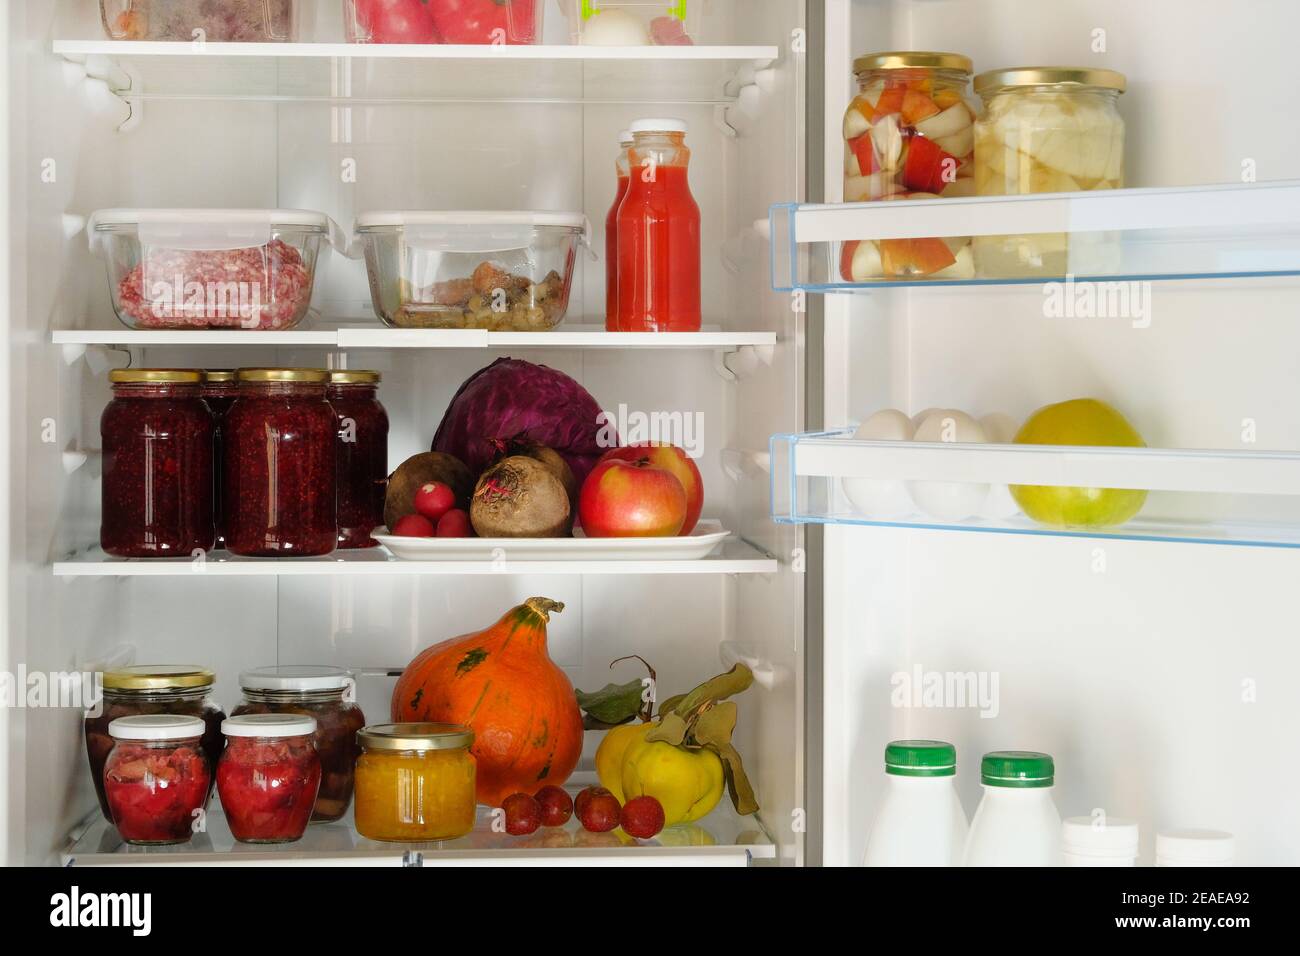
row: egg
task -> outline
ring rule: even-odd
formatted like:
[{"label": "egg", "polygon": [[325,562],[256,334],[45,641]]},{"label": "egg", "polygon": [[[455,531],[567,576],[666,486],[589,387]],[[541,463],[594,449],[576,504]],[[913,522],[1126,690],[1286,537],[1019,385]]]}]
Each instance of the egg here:
[{"label": "egg", "polygon": [[[1020,514],[1020,509],[1005,484],[992,484],[984,507],[981,512],[982,517],[993,519],[1004,519]],[[1000,413],[993,413],[982,417],[979,421],[984,430],[988,442],[998,444],[1012,444],[1019,427],[1010,416]]]},{"label": "egg", "polygon": [[586,45],[601,46],[634,46],[648,44],[649,35],[645,24],[636,16],[626,11],[617,9],[606,9],[599,12],[586,23],[582,33],[582,43]]},{"label": "egg", "polygon": [[[845,477],[841,481],[845,496],[859,516],[875,520],[887,520],[906,516],[915,511],[903,481],[855,477]],[[854,433],[854,439],[876,441],[910,441],[913,434],[913,423],[906,414],[896,409],[883,409],[870,416]]]},{"label": "egg", "polygon": [[[931,481],[908,481],[907,488],[915,506],[933,520],[948,522],[962,521],[982,513],[989,495],[988,483]],[[914,432],[914,440],[920,442],[982,443],[986,441],[985,432],[980,423],[966,413],[952,409],[938,409],[929,413]]]}]

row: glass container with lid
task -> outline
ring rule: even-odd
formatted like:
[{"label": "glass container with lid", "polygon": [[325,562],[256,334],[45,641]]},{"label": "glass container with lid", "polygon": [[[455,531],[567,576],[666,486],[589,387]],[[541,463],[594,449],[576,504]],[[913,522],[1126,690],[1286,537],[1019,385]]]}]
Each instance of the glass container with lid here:
[{"label": "glass container with lid", "polygon": [[231,833],[240,843],[289,843],[302,838],[312,814],[321,778],[321,765],[313,740],[317,723],[314,717],[285,713],[261,713],[229,717],[221,725],[228,744],[217,766],[217,788]]},{"label": "glass container with lid", "polygon": [[312,815],[312,822],[328,822],[342,818],[352,800],[355,762],[360,753],[356,734],[366,725],[363,713],[355,701],[355,681],[349,672],[341,668],[319,665],[264,666],[242,672],[238,678],[245,698],[232,712],[232,716],[271,713],[311,716],[316,720],[314,741],[321,765],[321,782]]},{"label": "glass container with lid", "polygon": [[112,821],[127,843],[150,845],[183,843],[190,839],[208,797],[211,777],[209,765],[199,741],[205,731],[205,722],[197,717],[178,715],[140,715],[115,718],[106,729],[114,743],[103,770],[103,786]]},{"label": "glass container with lid", "polygon": [[475,737],[470,727],[438,723],[401,723],[367,727],[357,734],[362,753],[357,762],[355,821],[358,832],[366,838],[379,841],[414,842],[452,840],[473,831],[476,809],[476,760],[469,751]]},{"label": "glass container with lid", "polygon": [[389,419],[376,394],[382,377],[379,372],[359,370],[332,370],[326,394],[337,419],[336,482],[338,545],[340,549],[371,548],[378,544],[371,536],[371,531],[384,523],[384,508],[387,484]]}]

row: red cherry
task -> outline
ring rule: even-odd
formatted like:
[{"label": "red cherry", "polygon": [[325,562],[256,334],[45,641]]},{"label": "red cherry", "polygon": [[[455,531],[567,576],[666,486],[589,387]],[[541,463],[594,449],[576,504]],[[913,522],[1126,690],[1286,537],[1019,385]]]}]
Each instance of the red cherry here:
[{"label": "red cherry", "polygon": [[435,533],[435,528],[432,522],[424,516],[416,514],[412,514],[401,518],[390,532],[395,536],[422,538],[434,537]]},{"label": "red cherry", "polygon": [[416,512],[436,524],[444,515],[455,507],[455,494],[451,487],[441,482],[431,482],[423,485],[418,489],[414,499],[414,505]]},{"label": "red cherry", "polygon": [[438,522],[436,530],[436,536],[442,538],[457,538],[474,537],[468,513],[460,509],[453,509],[444,514]]},{"label": "red cherry", "polygon": [[505,813],[506,832],[512,835],[527,835],[536,831],[542,823],[542,808],[533,796],[523,793],[516,793],[503,800],[502,808]]}]

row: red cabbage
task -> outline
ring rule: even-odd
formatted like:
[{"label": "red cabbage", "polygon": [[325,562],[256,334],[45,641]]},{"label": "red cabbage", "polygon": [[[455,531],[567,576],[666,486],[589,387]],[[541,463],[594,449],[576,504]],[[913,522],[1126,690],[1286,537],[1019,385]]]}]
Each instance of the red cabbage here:
[{"label": "red cabbage", "polygon": [[597,442],[602,429],[602,410],[593,397],[574,379],[551,368],[521,360],[502,358],[471,376],[455,394],[433,440],[432,451],[451,454],[465,463],[476,477],[494,462],[505,446],[515,442],[530,442],[551,448],[566,460],[580,486],[606,449],[619,445],[612,423],[604,428],[606,445]]}]

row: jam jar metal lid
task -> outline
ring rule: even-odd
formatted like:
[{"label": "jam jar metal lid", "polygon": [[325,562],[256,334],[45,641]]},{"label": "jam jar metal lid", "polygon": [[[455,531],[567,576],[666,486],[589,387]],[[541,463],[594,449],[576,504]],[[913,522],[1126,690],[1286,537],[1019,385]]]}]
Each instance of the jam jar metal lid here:
[{"label": "jam jar metal lid", "polygon": [[111,384],[199,384],[202,380],[203,374],[200,370],[190,369],[125,368],[111,370],[108,375]]},{"label": "jam jar metal lid", "polygon": [[470,747],[474,741],[474,731],[466,726],[446,723],[417,722],[367,726],[357,733],[358,744],[369,750],[406,751],[425,751],[463,749]]},{"label": "jam jar metal lid", "polygon": [[315,733],[318,724],[314,717],[294,714],[247,714],[223,719],[220,730],[227,737],[275,739],[310,735]]},{"label": "jam jar metal lid", "polygon": [[203,381],[208,384],[233,383],[236,379],[236,371],[232,369],[207,369],[202,372]]},{"label": "jam jar metal lid", "polygon": [[368,370],[330,370],[329,375],[329,382],[333,385],[359,384],[372,385],[379,384],[382,378],[380,372]]},{"label": "jam jar metal lid", "polygon": [[108,726],[108,733],[111,738],[124,740],[159,741],[190,739],[203,736],[205,729],[204,721],[199,718],[190,716],[161,714],[163,715],[140,715],[117,718],[111,721]]},{"label": "jam jar metal lid", "polygon": [[330,373],[326,370],[309,368],[242,368],[237,371],[237,380],[242,383],[294,383],[323,384],[328,382]]},{"label": "jam jar metal lid", "polygon": [[976,76],[973,81],[975,92],[980,95],[1002,88],[1037,86],[1071,86],[1110,89],[1122,94],[1126,88],[1126,76],[1116,71],[1102,69],[1071,67],[1019,67],[985,72]]},{"label": "jam jar metal lid", "polygon": [[973,70],[973,63],[969,57],[957,53],[925,51],[889,51],[865,54],[856,58],[853,67],[855,74],[873,70],[904,69],[931,69],[950,70],[969,73]]},{"label": "jam jar metal lid", "polygon": [[215,675],[211,670],[193,665],[133,665],[104,672],[101,685],[107,690],[127,690],[158,691],[202,688],[212,686],[215,681]]},{"label": "jam jar metal lid", "polygon": [[353,676],[345,669],[324,665],[274,665],[247,670],[240,673],[239,680],[242,689],[256,691],[308,692],[346,689],[353,684]]}]

